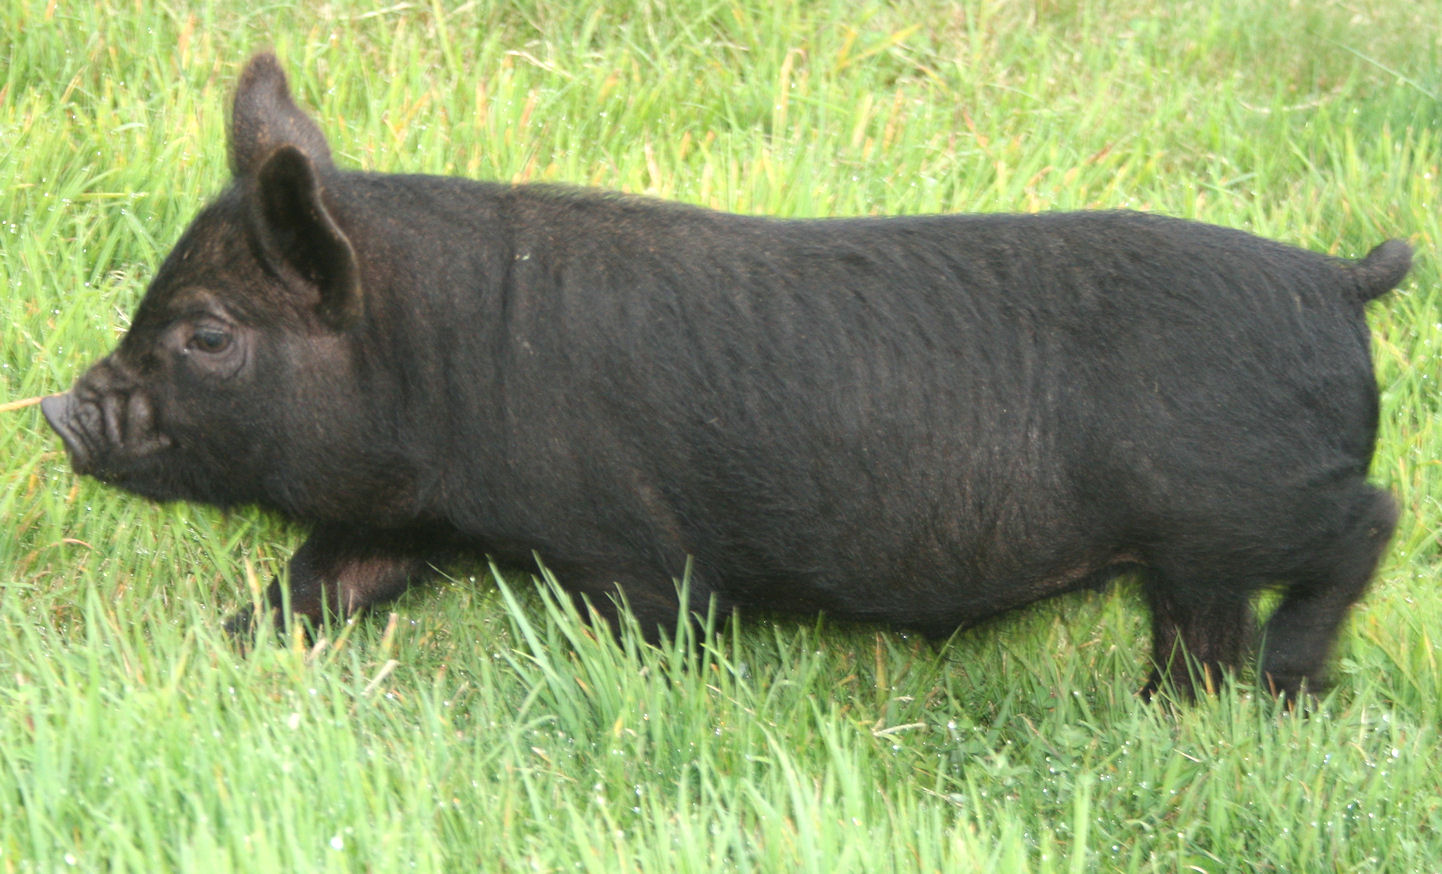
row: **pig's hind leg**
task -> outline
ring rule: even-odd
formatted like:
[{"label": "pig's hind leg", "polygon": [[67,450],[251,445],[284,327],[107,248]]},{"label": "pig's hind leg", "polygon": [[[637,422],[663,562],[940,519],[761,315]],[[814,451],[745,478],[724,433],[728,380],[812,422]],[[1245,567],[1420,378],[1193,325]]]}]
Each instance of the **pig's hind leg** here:
[{"label": "pig's hind leg", "polygon": [[1303,687],[1316,694],[1324,687],[1326,660],[1349,607],[1364,593],[1396,525],[1398,510],[1390,494],[1364,484],[1353,486],[1347,499],[1334,502],[1339,520],[1327,528],[1327,535],[1299,556],[1301,567],[1286,577],[1289,581],[1281,602],[1264,626],[1259,676],[1263,684],[1287,700],[1295,700]]},{"label": "pig's hind leg", "polygon": [[1141,694],[1148,698],[1168,683],[1183,697],[1193,697],[1199,683],[1208,690],[1249,651],[1256,631],[1250,604],[1257,593],[1270,586],[1282,585],[1282,600],[1262,629],[1262,650],[1258,676],[1263,685],[1286,700],[1295,700],[1304,686],[1313,692],[1321,691],[1328,655],[1347,610],[1363,594],[1395,526],[1397,510],[1389,494],[1354,480],[1331,487],[1290,496],[1271,495],[1266,517],[1281,521],[1268,525],[1217,515],[1227,523],[1187,526],[1188,538],[1149,560],[1143,587],[1151,612],[1155,670]]},{"label": "pig's hind leg", "polygon": [[1144,573],[1143,589],[1151,613],[1153,671],[1140,693],[1145,700],[1168,687],[1184,699],[1192,699],[1198,691],[1215,692],[1223,674],[1234,670],[1247,646],[1254,624],[1250,601],[1250,589],[1237,587],[1235,583],[1204,580],[1153,568]]},{"label": "pig's hind leg", "polygon": [[[264,607],[274,615],[276,628],[283,630],[293,616],[307,620],[312,629],[320,627],[327,617],[347,618],[366,606],[394,598],[416,582],[433,575],[432,562],[442,559],[435,547],[424,535],[411,532],[380,531],[328,525],[317,527],[289,562],[289,616],[282,615],[287,589],[278,578],[264,592]],[[227,633],[242,637],[251,631],[254,608],[246,607],[224,623]]]}]

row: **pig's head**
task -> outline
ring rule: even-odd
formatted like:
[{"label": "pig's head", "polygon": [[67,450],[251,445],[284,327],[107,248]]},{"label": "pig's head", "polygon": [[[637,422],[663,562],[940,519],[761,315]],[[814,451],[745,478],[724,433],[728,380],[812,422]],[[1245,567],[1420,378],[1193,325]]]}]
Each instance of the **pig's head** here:
[{"label": "pig's head", "polygon": [[70,392],[44,399],[43,414],[65,443],[75,470],[156,500],[192,500],[218,505],[259,504],[302,518],[349,517],[367,500],[399,500],[397,460],[387,452],[385,430],[374,425],[375,394],[385,394],[359,353],[365,318],[360,266],[350,239],[338,220],[328,183],[337,177],[324,136],[291,99],[284,76],[273,55],[259,55],[248,64],[236,92],[229,138],[233,184],[195,219],[157,272],[119,346],[82,376]]}]

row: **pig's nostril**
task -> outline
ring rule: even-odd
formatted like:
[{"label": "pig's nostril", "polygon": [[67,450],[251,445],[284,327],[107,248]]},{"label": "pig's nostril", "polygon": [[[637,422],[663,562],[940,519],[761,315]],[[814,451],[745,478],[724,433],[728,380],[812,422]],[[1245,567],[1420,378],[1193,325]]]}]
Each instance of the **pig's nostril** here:
[{"label": "pig's nostril", "polygon": [[50,427],[60,436],[67,451],[71,455],[72,466],[78,471],[85,471],[93,454],[88,447],[84,421],[76,421],[84,418],[83,409],[77,411],[77,401],[71,392],[46,397],[41,403],[42,413]]},{"label": "pig's nostril", "polygon": [[69,418],[74,401],[71,393],[67,392],[46,397],[40,403],[42,413],[50,427],[59,434],[64,437],[64,427]]}]

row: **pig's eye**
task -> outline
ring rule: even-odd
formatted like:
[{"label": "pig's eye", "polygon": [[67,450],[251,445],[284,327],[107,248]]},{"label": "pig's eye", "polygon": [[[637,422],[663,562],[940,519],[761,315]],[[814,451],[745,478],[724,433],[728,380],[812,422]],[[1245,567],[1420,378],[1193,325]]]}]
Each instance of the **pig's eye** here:
[{"label": "pig's eye", "polygon": [[215,354],[225,351],[231,343],[231,335],[227,332],[219,329],[206,327],[195,330],[187,345],[188,349],[210,354]]}]

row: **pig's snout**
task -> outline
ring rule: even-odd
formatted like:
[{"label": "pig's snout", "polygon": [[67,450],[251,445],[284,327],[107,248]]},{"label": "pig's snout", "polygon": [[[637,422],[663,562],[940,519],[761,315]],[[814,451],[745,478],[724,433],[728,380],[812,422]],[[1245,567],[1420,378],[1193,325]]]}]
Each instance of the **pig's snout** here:
[{"label": "pig's snout", "polygon": [[40,403],[42,412],[49,426],[59,434],[62,430],[62,423],[68,419],[70,407],[73,402],[72,397],[68,391],[43,398]]},{"label": "pig's snout", "polygon": [[66,392],[45,397],[41,402],[41,410],[49,426],[61,438],[66,450],[71,457],[73,467],[79,472],[84,472],[91,456],[83,441],[77,438],[74,422],[76,402],[72,392]]},{"label": "pig's snout", "polygon": [[41,401],[42,412],[52,429],[61,437],[76,472],[106,479],[113,479],[155,453],[170,446],[172,440],[157,431],[152,403],[146,394],[132,386],[119,384],[114,375],[102,367],[94,370],[80,381],[71,391],[45,398]]}]

